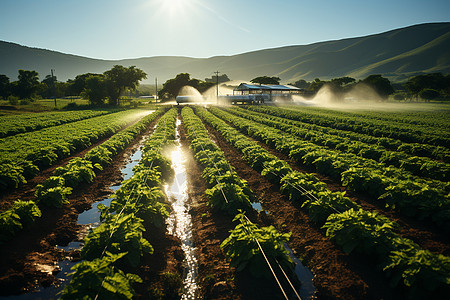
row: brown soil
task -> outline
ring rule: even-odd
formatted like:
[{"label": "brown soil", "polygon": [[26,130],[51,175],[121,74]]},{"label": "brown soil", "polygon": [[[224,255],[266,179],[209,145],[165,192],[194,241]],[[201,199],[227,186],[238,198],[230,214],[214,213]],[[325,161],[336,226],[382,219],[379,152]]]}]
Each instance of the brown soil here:
[{"label": "brown soil", "polygon": [[[294,253],[315,275],[314,281],[319,299],[398,299],[403,297],[402,291],[391,289],[383,274],[365,257],[347,255],[337,248],[314,223],[310,221],[306,214],[279,193],[279,187],[270,183],[256,171],[249,167],[242,158],[242,154],[229,144],[213,128],[208,128],[211,137],[223,150],[228,160],[242,178],[246,180],[268,214],[251,212],[247,213],[251,220],[265,226],[274,224],[280,232],[292,231],[292,235],[289,244]],[[120,183],[122,179],[120,170],[137,148],[137,142],[115,158],[114,163],[106,168],[97,176],[92,184],[78,187],[70,197],[70,204],[60,209],[44,209],[42,216],[33,227],[23,231],[6,245],[0,246],[0,296],[24,293],[39,285],[48,286],[56,283],[55,275],[58,271],[56,262],[63,259],[79,260],[79,251],[63,252],[54,245],[65,245],[72,240],[80,240],[80,234],[86,231],[84,226],[77,225],[78,214],[91,207],[94,202],[101,200],[111,193],[110,186]],[[277,299],[281,296],[278,288],[273,280],[254,279],[246,273],[238,272],[230,265],[219,246],[235,226],[231,217],[208,207],[204,193],[207,188],[201,176],[201,169],[193,158],[183,126],[179,126],[181,141],[185,156],[195,244],[197,250],[199,299]],[[138,284],[135,289],[139,299],[148,299],[160,295],[161,291],[167,290],[166,274],[182,274],[184,256],[178,239],[167,234],[165,227],[146,226],[147,230],[144,235],[154,247],[154,254],[144,256],[136,273],[144,280],[144,284]],[[32,199],[35,184],[46,179],[51,173],[50,169],[37,176],[30,185],[0,199],[0,209],[15,199],[14,193],[23,199]],[[422,243],[439,253],[447,253],[448,245],[443,237],[424,234]],[[288,161],[295,170],[308,172],[312,170],[296,164],[283,155],[260,144],[275,155]],[[317,176],[333,190],[345,190],[342,186],[326,177]],[[373,206],[368,200],[353,193],[349,193],[350,197],[359,202],[366,208]],[[401,234],[406,235],[410,234],[419,239],[418,232],[406,231],[400,219],[396,219],[401,225]],[[178,291],[173,291],[173,297]]]},{"label": "brown soil", "polygon": [[[42,215],[33,226],[22,231],[8,243],[0,247],[0,296],[26,293],[40,285],[46,287],[57,283],[55,276],[59,270],[56,265],[59,260],[66,259],[75,261],[79,259],[79,250],[67,252],[57,248],[56,245],[65,245],[72,241],[79,241],[84,231],[86,235],[86,227],[77,224],[78,214],[92,207],[93,203],[103,199],[113,191],[108,187],[122,182],[121,168],[129,161],[129,157],[136,151],[141,137],[135,139],[134,143],[123,152],[114,158],[114,163],[108,166],[96,176],[93,183],[80,186],[75,189],[69,198],[70,203],[62,208],[58,209],[42,209]],[[153,279],[166,272],[179,272],[183,257],[179,240],[165,234],[165,228],[150,228],[144,233],[154,248],[154,255],[145,256],[138,273],[143,279]],[[148,298],[148,289],[143,285],[137,288],[141,298]],[[143,134],[148,134],[152,129]],[[148,128],[154,127],[150,124]]]},{"label": "brown soil", "polygon": [[327,188],[332,191],[345,191],[347,196],[352,200],[360,205],[365,210],[375,211],[387,217],[399,225],[396,230],[402,236],[410,239],[416,243],[421,247],[437,254],[450,255],[450,236],[437,227],[431,222],[426,220],[420,221],[414,218],[403,216],[399,212],[391,210],[385,207],[383,203],[363,194],[352,191],[341,185],[341,183],[327,176],[316,173],[313,167],[304,165],[291,159],[286,155],[275,150],[266,144],[259,141],[255,140],[258,144],[272,154],[289,163],[292,169],[306,173],[314,173],[319,180],[327,184]]},{"label": "brown soil", "polygon": [[[0,211],[6,210],[11,206],[14,201],[18,199],[23,200],[33,200],[36,186],[42,183],[52,175],[55,169],[59,167],[64,166],[67,162],[76,157],[82,157],[88,152],[95,147],[103,143],[109,139],[112,136],[110,135],[93,144],[87,148],[66,158],[59,160],[53,165],[45,169],[38,173],[34,178],[28,179],[26,183],[18,189],[7,192],[0,194]],[[143,118],[141,117],[118,130],[117,133],[131,126]]]},{"label": "brown soil", "polygon": [[192,150],[188,148],[189,144],[185,132],[183,125],[180,132],[182,146],[185,154],[188,185],[189,189],[188,192],[191,204],[191,212],[194,231],[193,232],[195,246],[197,250],[198,272],[198,283],[199,287],[198,296],[199,299],[240,299],[242,298],[237,289],[233,279],[235,275],[235,268],[230,266],[220,248],[220,244],[228,235],[228,231],[234,228],[230,217],[216,212],[212,212],[207,203],[204,193],[207,188],[204,181],[201,176],[202,172],[200,168],[194,159]]},{"label": "brown soil", "polygon": [[309,220],[308,216],[295,206],[283,195],[279,193],[279,188],[269,182],[256,171],[249,167],[242,158],[242,154],[236,149],[224,141],[220,134],[212,128],[208,127],[209,132],[213,135],[215,140],[226,155],[227,159],[236,170],[241,178],[247,180],[250,187],[261,202],[265,210],[269,213],[267,218],[281,231],[292,231],[292,236],[289,245],[294,252],[311,270],[315,276],[314,281],[319,299],[392,299],[401,298],[397,291],[387,288],[389,284],[381,272],[377,271],[374,265],[367,264],[366,260],[355,255],[348,256],[335,246],[314,223]]},{"label": "brown soil", "polygon": [[[235,268],[230,265],[220,247],[221,242],[229,236],[229,231],[233,229],[237,225],[232,222],[233,217],[225,214],[210,207],[204,193],[207,188],[204,181],[201,176],[202,170],[193,158],[192,150],[188,148],[189,142],[186,137],[184,129],[180,130],[182,146],[185,154],[188,176],[189,196],[192,207],[190,211],[193,223],[195,246],[197,250],[198,269],[198,280],[199,290],[196,298],[200,299],[278,299],[282,296],[276,282],[272,279],[256,278],[245,272],[237,272]],[[264,223],[259,217],[256,212],[248,212],[247,215],[251,218],[253,222]]]},{"label": "brown soil", "polygon": [[429,250],[437,254],[450,255],[450,235],[446,234],[434,226],[431,222],[421,221],[413,218],[402,216],[397,212],[385,208],[381,202],[362,194],[350,190],[343,186],[337,181],[329,177],[316,173],[314,169],[294,161],[287,156],[273,149],[269,146],[261,142],[254,140],[261,146],[272,154],[285,161],[295,170],[307,173],[314,173],[319,180],[327,184],[327,188],[332,191],[345,191],[347,196],[356,203],[360,204],[363,209],[377,212],[387,217],[398,224],[397,232],[401,235],[412,240],[424,249]]}]

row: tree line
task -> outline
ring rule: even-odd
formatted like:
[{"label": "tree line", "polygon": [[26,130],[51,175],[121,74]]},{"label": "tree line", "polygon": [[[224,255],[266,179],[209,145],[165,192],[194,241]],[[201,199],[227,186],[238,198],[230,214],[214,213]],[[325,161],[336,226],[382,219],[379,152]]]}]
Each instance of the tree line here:
[{"label": "tree line", "polygon": [[[33,101],[33,99],[58,97],[56,98],[79,96],[89,100],[92,105],[118,105],[120,97],[125,93],[129,93],[136,90],[140,81],[147,78],[147,74],[134,66],[126,67],[116,64],[113,68],[101,74],[89,73],[82,74],[63,82],[58,81],[56,76],[48,75],[40,82],[39,75],[36,71],[18,70],[18,80],[11,82],[6,75],[0,75],[0,98],[10,100],[10,104],[17,104],[19,100],[24,101]],[[391,94],[395,100],[415,99],[432,100],[440,98],[445,99],[450,99],[450,74],[444,75],[440,72],[415,76],[403,83],[392,84],[388,79],[380,75],[371,75],[360,81],[350,77],[339,77],[327,81],[317,78],[311,82],[302,79],[290,84],[303,89],[306,96],[313,96],[326,84],[336,96],[343,95],[359,84],[367,84],[383,98],[388,98]],[[167,80],[158,94],[159,99],[166,99],[175,98],[182,86],[192,86],[202,93],[215,85],[217,81],[221,83],[230,80],[226,74],[201,80],[193,78],[187,73],[179,73],[175,78]],[[259,76],[250,81],[255,84],[280,84],[280,77]]]},{"label": "tree line", "polygon": [[136,89],[140,81],[147,78],[147,74],[134,66],[126,67],[116,64],[113,68],[101,74],[87,73],[76,76],[75,79],[70,79],[66,82],[61,82],[57,80],[56,76],[48,75],[41,81],[39,81],[39,75],[37,71],[23,70],[18,70],[18,80],[11,82],[9,78],[5,75],[0,74],[0,98],[7,99],[13,104],[17,104],[18,100],[33,101],[36,99],[43,98],[79,96],[89,100],[92,105],[101,105],[106,104],[114,106],[118,105],[120,97],[125,91]]},{"label": "tree line", "polygon": [[[364,84],[374,90],[381,98],[386,99],[391,95],[396,100],[416,99],[429,100],[442,99],[446,100],[450,99],[450,74],[444,75],[441,73],[432,73],[411,77],[407,82],[391,84],[390,80],[378,74],[371,75],[361,80],[349,77],[340,77],[329,80],[322,80],[317,78],[311,82],[302,79],[290,84],[302,89],[305,96],[313,97],[326,84],[337,98],[342,97],[356,86],[360,84]],[[191,78],[189,73],[180,73],[175,78],[167,80],[158,94],[160,99],[166,99],[175,98],[183,86],[191,86],[197,89],[201,93],[214,86],[216,82],[222,83],[230,80],[226,74],[217,77],[205,78],[205,81]],[[258,76],[249,81],[254,84],[280,84],[281,78],[274,76]]]},{"label": "tree line", "polygon": [[322,87],[326,85],[337,95],[342,95],[349,91],[357,85],[363,83],[374,89],[382,98],[388,98],[391,94],[395,100],[415,99],[430,100],[441,99],[446,100],[450,99],[450,74],[444,75],[441,73],[432,73],[419,75],[412,77],[405,82],[393,84],[386,78],[381,75],[371,75],[364,79],[359,81],[350,77],[345,77],[335,78],[328,81],[322,80],[318,78],[311,82],[301,79],[291,84],[297,87],[304,89],[307,95],[315,95]]}]

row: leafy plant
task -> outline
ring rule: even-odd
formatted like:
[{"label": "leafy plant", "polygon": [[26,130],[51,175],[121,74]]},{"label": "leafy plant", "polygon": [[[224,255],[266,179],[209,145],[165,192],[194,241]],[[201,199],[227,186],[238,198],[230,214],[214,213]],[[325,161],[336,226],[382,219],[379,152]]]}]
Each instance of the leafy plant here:
[{"label": "leafy plant", "polygon": [[41,184],[37,185],[35,195],[37,200],[40,205],[41,203],[50,207],[55,207],[60,208],[63,204],[68,203],[67,195],[71,194],[72,188],[65,186],[65,181],[63,177],[57,176],[51,176]]},{"label": "leafy plant", "polygon": [[77,157],[70,160],[68,164],[63,167],[59,167],[55,170],[54,175],[57,176],[61,176],[65,181],[65,185],[69,187],[75,187],[84,182],[88,183],[93,181],[95,177],[94,168],[93,164],[89,161],[79,157]]},{"label": "leafy plant", "polygon": [[406,286],[410,287],[409,294],[411,298],[418,299],[423,299],[431,296],[439,298],[447,296],[450,289],[450,258],[443,255],[436,255],[427,250],[420,249],[417,245],[408,240],[399,238],[394,241],[402,251],[392,251],[389,255],[383,270],[386,271],[391,280],[391,284],[394,286],[401,282]]},{"label": "leafy plant", "polygon": [[138,276],[134,274],[126,274],[114,266],[115,262],[123,257],[125,253],[115,255],[107,252],[103,258],[98,258],[91,261],[84,261],[72,267],[73,273],[71,273],[72,277],[70,284],[65,287],[62,293],[61,300],[95,299],[98,295],[98,299],[113,299],[111,300],[131,299],[136,295],[132,285],[134,283],[141,283],[142,279]]},{"label": "leafy plant", "polygon": [[0,244],[3,244],[13,237],[17,232],[23,228],[22,224],[21,224],[19,215],[14,212],[15,211],[10,210],[6,210],[6,211],[0,213]]},{"label": "leafy plant", "polygon": [[368,254],[374,253],[380,255],[389,253],[393,248],[393,244],[392,240],[395,236],[393,230],[397,225],[385,217],[373,212],[369,212],[361,209],[357,210],[351,209],[342,213],[331,214],[322,228],[326,229],[326,235],[333,240],[347,253],[355,251]]},{"label": "leafy plant", "polygon": [[120,215],[111,215],[98,227],[94,229],[85,239],[85,243],[81,253],[83,259],[92,260],[96,258],[100,258],[106,246],[110,253],[115,254],[125,253],[121,257],[120,261],[135,268],[139,265],[141,256],[146,253],[153,253],[153,249],[149,242],[141,236],[145,229],[142,224],[142,220],[134,216],[134,214],[129,214],[124,216]]},{"label": "leafy plant", "polygon": [[273,226],[265,227],[260,227],[246,219],[245,215],[241,212],[234,217],[233,221],[239,221],[239,224],[234,229],[230,231],[230,235],[222,242],[221,247],[225,252],[227,256],[231,261],[231,265],[236,267],[238,272],[247,269],[253,276],[270,278],[272,275],[268,266],[261,252],[261,247],[272,265],[277,260],[285,271],[292,272],[293,268],[293,264],[284,245],[289,239],[292,233],[279,233]]},{"label": "leafy plant", "polygon": [[41,217],[41,212],[37,206],[33,201],[26,201],[16,200],[13,205],[9,209],[5,211],[0,213],[0,245],[6,242],[16,235],[18,231],[19,231],[25,227],[30,225],[34,222],[36,217]]},{"label": "leafy plant", "polygon": [[41,212],[37,205],[32,201],[28,201],[16,200],[13,205],[10,209],[11,210],[16,214],[19,216],[21,224],[24,226],[28,226],[32,225],[35,221],[35,219],[41,217]]}]

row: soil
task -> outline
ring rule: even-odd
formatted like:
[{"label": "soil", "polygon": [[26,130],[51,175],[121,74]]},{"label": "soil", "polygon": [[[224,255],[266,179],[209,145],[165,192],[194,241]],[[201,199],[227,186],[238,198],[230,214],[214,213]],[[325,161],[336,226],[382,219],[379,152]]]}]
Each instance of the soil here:
[{"label": "soil", "polygon": [[413,218],[400,215],[398,212],[387,209],[377,200],[360,193],[355,192],[344,187],[337,181],[329,177],[316,173],[314,168],[306,166],[291,159],[286,155],[279,152],[273,149],[269,146],[259,141],[255,140],[260,146],[279,158],[289,163],[292,169],[300,172],[309,173],[313,173],[321,181],[327,184],[327,188],[332,191],[336,191],[345,192],[347,197],[360,205],[365,210],[375,211],[387,217],[399,225],[396,229],[397,233],[404,237],[412,240],[424,249],[426,249],[436,254],[450,255],[450,235],[435,227],[432,222],[422,221]]},{"label": "soil", "polygon": [[[211,139],[224,151],[227,159],[241,178],[245,179],[261,203],[266,213],[247,212],[247,216],[254,222],[264,226],[273,225],[281,232],[292,232],[289,246],[293,252],[313,273],[317,299],[399,299],[404,297],[404,291],[390,288],[383,274],[365,257],[346,254],[335,246],[318,226],[310,220],[306,214],[279,192],[279,187],[269,182],[256,171],[247,165],[239,151],[227,143],[217,131],[208,127]],[[43,216],[39,218],[33,227],[23,231],[7,244],[0,247],[0,296],[26,293],[40,285],[44,287],[59,283],[55,277],[59,270],[56,263],[64,259],[75,261],[80,259],[79,250],[66,252],[54,246],[80,241],[87,228],[77,224],[78,214],[90,208],[97,201],[102,200],[113,192],[108,188],[122,181],[121,170],[138,146],[139,136],[133,144],[115,158],[112,164],[99,173],[92,184],[80,186],[69,196],[70,204],[60,209],[42,209]],[[181,142],[185,156],[193,229],[198,265],[198,299],[281,299],[281,294],[274,280],[255,279],[245,272],[239,272],[230,265],[219,246],[235,226],[231,217],[211,208],[205,196],[206,185],[201,176],[202,170],[195,160],[183,126],[179,126]],[[165,227],[146,226],[144,236],[153,246],[154,254],[142,256],[140,267],[134,272],[144,280],[143,284],[136,285],[137,298],[144,299],[163,297],[174,299],[178,296],[178,286],[169,279],[171,274],[179,279],[183,271],[184,256],[179,239],[167,234]],[[449,248],[448,238],[433,232],[421,229],[419,225],[410,227],[411,221],[395,218],[400,224],[399,232],[407,237],[412,236],[420,245],[437,253],[448,254]],[[19,197],[24,200],[31,199],[36,184],[45,180],[56,166],[40,174],[21,189],[0,198],[0,210]],[[349,196],[367,209],[380,209],[361,195],[349,192]],[[314,171],[294,163],[287,157],[260,143],[272,153],[289,162],[292,168],[309,173]],[[326,177],[317,175],[319,179],[327,183],[331,190],[345,190],[340,184]]]},{"label": "soil", "polygon": [[[81,241],[87,233],[87,227],[77,224],[78,215],[84,211],[91,208],[95,202],[105,199],[113,191],[108,187],[119,184],[122,180],[121,170],[129,160],[131,155],[138,149],[141,136],[151,133],[152,129],[148,129],[143,135],[137,137],[129,147],[114,158],[114,163],[106,167],[99,173],[91,184],[82,185],[73,190],[69,198],[69,204],[59,209],[42,208],[42,217],[38,219],[33,226],[22,231],[8,243],[0,247],[0,296],[5,296],[21,294],[29,292],[40,286],[46,287],[59,283],[55,276],[60,271],[56,263],[64,259],[75,261],[80,259],[79,250],[65,251],[56,247],[57,245],[64,246],[73,241]],[[165,227],[159,228],[151,227],[144,233],[154,248],[154,254],[144,256],[140,267],[136,273],[144,279],[154,281],[154,286],[139,285],[136,289],[140,298],[149,298],[151,288],[157,288],[160,284],[161,276],[167,272],[180,273],[182,268],[181,264],[184,257],[178,239],[165,233]],[[21,199],[27,199],[28,195],[32,195],[34,186],[30,182],[30,187],[26,187],[7,196],[2,199],[3,203],[7,203],[9,198],[14,194],[21,194]],[[56,166],[41,173],[34,179],[34,183],[45,180]],[[81,156],[87,149],[81,153],[76,156]],[[154,123],[147,127],[153,128]]]},{"label": "soil", "polygon": [[240,177],[246,180],[268,214],[267,218],[279,231],[291,231],[292,235],[289,244],[294,253],[314,274],[314,284],[317,290],[317,298],[322,299],[394,299],[398,298],[395,291],[386,288],[389,284],[380,272],[374,271],[375,267],[369,265],[356,257],[347,255],[335,246],[315,224],[311,221],[305,213],[295,206],[283,195],[279,193],[279,187],[269,182],[256,171],[247,165],[239,151],[224,141],[220,134],[212,128],[208,127],[209,132],[213,135],[230,163],[236,170]]},{"label": "soil", "polygon": [[[53,165],[45,169],[40,172],[35,177],[26,180],[28,181],[18,189],[7,192],[0,194],[0,211],[6,210],[11,206],[14,201],[18,199],[26,201],[35,199],[34,198],[35,189],[37,185],[42,183],[52,175],[56,168],[63,166],[72,159],[76,157],[82,157],[88,152],[95,147],[103,143],[109,139],[112,135],[109,135],[93,144],[87,148],[79,152],[73,154],[72,156],[59,160]],[[131,126],[139,121],[142,117],[117,130],[116,134],[117,133]]]},{"label": "soil", "polygon": [[[196,298],[201,299],[282,299],[282,295],[274,279],[256,278],[245,272],[237,272],[235,267],[231,266],[220,247],[221,242],[229,236],[229,231],[235,228],[236,224],[232,222],[233,217],[216,210],[209,206],[205,194],[207,187],[201,176],[202,172],[201,168],[194,159],[193,151],[188,148],[189,142],[186,136],[184,128],[180,132],[183,149],[186,161],[185,161],[188,174],[189,197],[191,202],[191,212],[193,222],[195,246],[197,250],[198,269],[198,280],[199,290]],[[246,214],[252,221],[267,226],[268,224],[254,210]]]}]

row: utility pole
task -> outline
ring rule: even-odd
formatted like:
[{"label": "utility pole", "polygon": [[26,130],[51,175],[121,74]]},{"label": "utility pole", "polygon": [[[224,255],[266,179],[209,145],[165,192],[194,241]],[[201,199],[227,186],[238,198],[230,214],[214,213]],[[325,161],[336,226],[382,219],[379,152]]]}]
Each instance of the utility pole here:
[{"label": "utility pole", "polygon": [[218,106],[219,102],[219,73],[221,72],[217,71],[213,73],[216,75],[216,102],[218,103],[216,103]]},{"label": "utility pole", "polygon": [[55,109],[57,108],[56,97],[55,79],[54,74],[54,69],[51,69],[52,85],[53,95],[54,99]]},{"label": "utility pole", "polygon": [[157,103],[158,95],[158,90],[157,81],[157,77],[155,77],[155,87],[156,91],[155,98],[155,105]]}]

